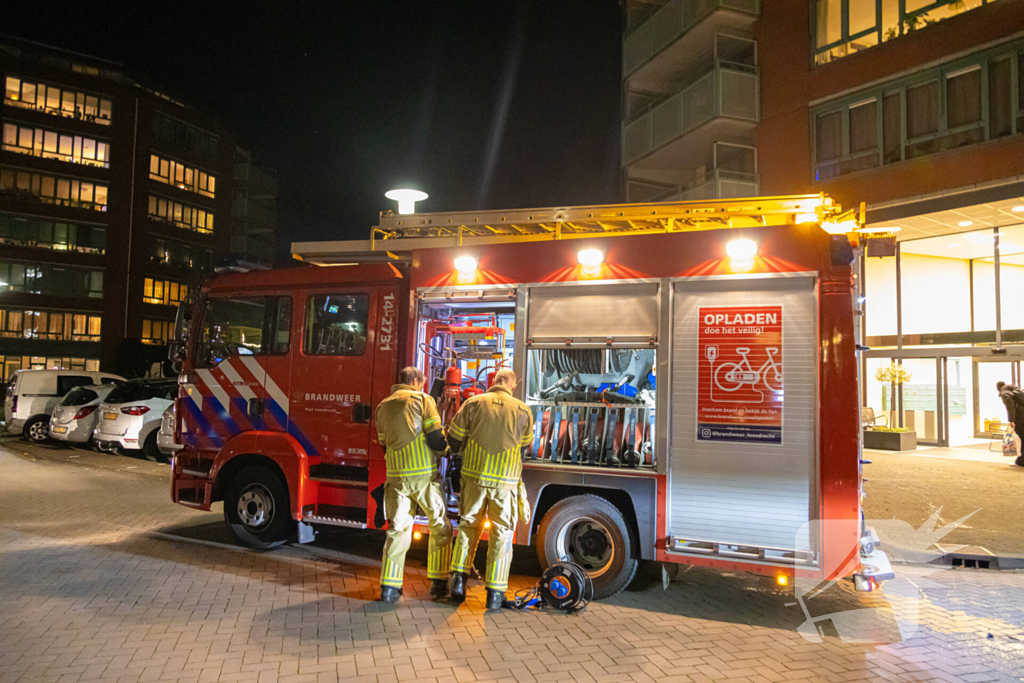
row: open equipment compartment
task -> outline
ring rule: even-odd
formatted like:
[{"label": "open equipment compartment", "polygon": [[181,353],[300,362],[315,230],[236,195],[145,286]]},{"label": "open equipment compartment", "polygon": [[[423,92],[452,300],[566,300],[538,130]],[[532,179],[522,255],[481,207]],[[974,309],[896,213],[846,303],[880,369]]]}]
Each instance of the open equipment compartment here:
[{"label": "open equipment compartment", "polygon": [[488,289],[455,287],[441,290],[425,289],[417,294],[417,319],[415,361],[426,377],[425,389],[436,399],[443,424],[447,427],[457,412],[463,401],[490,388],[495,374],[501,368],[513,368],[515,343],[516,287],[506,287]]},{"label": "open equipment compartment", "polygon": [[655,441],[657,393],[656,373],[660,283],[656,280],[623,282],[598,281],[580,284],[556,283],[530,286],[527,306],[526,357],[524,399],[534,413],[534,435],[529,454],[532,460],[557,465],[656,469]]}]

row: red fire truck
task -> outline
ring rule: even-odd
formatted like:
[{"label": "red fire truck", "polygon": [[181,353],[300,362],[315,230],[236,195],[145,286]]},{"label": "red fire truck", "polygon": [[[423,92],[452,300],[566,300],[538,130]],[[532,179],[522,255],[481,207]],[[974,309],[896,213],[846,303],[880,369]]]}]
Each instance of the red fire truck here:
[{"label": "red fire truck", "polygon": [[[520,379],[516,394],[534,410],[536,427],[523,472],[535,519],[517,530],[517,543],[535,543],[542,564],[571,559],[591,573],[599,599],[628,585],[642,560],[693,564],[781,577],[851,578],[865,591],[891,571],[861,519],[858,373],[854,258],[859,220],[822,195],[784,197],[446,214],[382,215],[369,240],[293,245],[301,267],[215,276],[180,310],[172,356],[180,365],[180,394],[176,403],[178,452],[173,466],[172,497],[177,503],[205,510],[223,499],[227,524],[242,544],[265,549],[290,540],[311,541],[318,526],[382,529],[385,462],[374,424],[374,408],[389,392],[400,366],[422,367],[446,420],[466,397],[487,389],[497,368],[512,367]],[[450,476],[453,515],[456,509],[457,476]]]}]

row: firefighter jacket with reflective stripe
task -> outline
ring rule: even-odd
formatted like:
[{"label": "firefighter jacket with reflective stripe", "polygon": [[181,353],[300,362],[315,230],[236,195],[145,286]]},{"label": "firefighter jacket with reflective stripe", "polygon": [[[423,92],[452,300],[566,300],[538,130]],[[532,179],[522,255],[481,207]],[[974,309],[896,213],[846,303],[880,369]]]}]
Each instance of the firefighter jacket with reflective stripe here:
[{"label": "firefighter jacket with reflective stripe", "polygon": [[522,469],[521,449],[530,444],[532,437],[533,418],[526,404],[511,395],[510,390],[498,384],[482,394],[471,397],[465,401],[449,427],[450,434],[454,439],[464,442],[462,476],[476,480],[479,485],[503,488],[515,488],[520,480]]},{"label": "firefighter jacket with reflective stripe", "polygon": [[415,476],[428,475],[435,471],[434,456],[427,443],[425,435],[442,429],[434,398],[409,386],[400,384],[392,386],[392,393],[380,403],[376,410],[376,425],[381,445],[386,448],[386,466],[388,479],[402,479]]}]

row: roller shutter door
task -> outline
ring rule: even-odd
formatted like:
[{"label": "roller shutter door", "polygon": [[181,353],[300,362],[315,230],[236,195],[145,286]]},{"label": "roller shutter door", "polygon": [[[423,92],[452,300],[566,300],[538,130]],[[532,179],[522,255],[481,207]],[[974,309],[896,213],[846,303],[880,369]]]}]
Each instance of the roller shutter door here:
[{"label": "roller shutter door", "polygon": [[576,340],[589,339],[602,340],[606,337],[634,337],[646,339],[657,336],[659,323],[658,283],[629,283],[621,284],[534,286],[530,290],[528,317],[528,336],[537,341],[548,340],[559,342],[569,338]]},{"label": "roller shutter door", "polygon": [[[673,539],[783,550],[813,551],[806,526],[816,499],[817,445],[816,395],[817,333],[815,277],[688,281],[674,283],[672,333],[669,529]],[[768,361],[769,350],[780,345],[781,378]],[[780,329],[757,325],[781,313]],[[752,323],[752,327],[727,327],[733,319]],[[736,361],[744,348],[748,366]],[[731,338],[739,329],[752,336]]]}]

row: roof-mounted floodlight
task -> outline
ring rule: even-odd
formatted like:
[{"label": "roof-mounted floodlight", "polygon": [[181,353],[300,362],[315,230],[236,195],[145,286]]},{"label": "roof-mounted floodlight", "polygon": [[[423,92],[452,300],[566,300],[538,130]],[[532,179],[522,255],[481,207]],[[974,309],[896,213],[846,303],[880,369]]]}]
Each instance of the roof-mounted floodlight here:
[{"label": "roof-mounted floodlight", "polygon": [[422,191],[413,189],[394,189],[385,193],[385,197],[398,202],[398,214],[413,214],[415,210],[415,203],[424,200],[428,198],[428,194]]},{"label": "roof-mounted floodlight", "polygon": [[454,266],[457,271],[462,274],[473,274],[477,268],[477,261],[473,256],[463,255],[465,256],[460,256],[454,259]]}]

